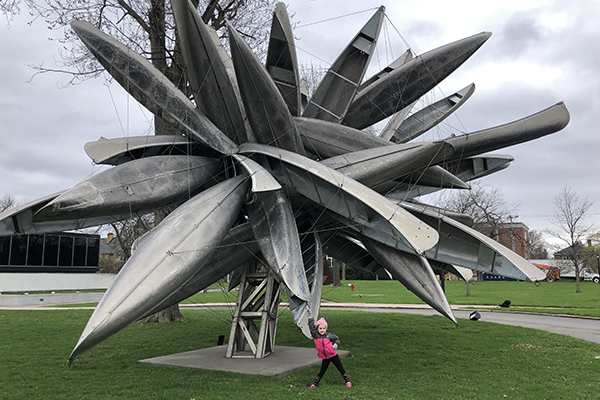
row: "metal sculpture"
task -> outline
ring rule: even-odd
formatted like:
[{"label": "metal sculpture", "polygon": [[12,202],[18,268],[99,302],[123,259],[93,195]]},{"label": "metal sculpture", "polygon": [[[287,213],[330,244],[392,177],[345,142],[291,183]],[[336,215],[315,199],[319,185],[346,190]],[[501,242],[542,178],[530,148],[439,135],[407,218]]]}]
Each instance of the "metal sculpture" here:
[{"label": "metal sculpture", "polygon": [[[143,214],[167,205],[178,207],[154,229],[139,239],[132,256],[95,310],[70,357],[69,362],[138,319],[168,307],[200,291],[230,273],[239,271],[252,259],[260,259],[287,291],[294,322],[307,333],[307,306],[318,315],[322,286],[324,253],[355,266],[395,279],[456,324],[453,313],[433,273],[432,266],[461,273],[462,268],[489,272],[528,281],[543,280],[544,274],[525,260],[469,227],[469,217],[410,201],[417,196],[446,188],[469,189],[467,182],[508,167],[513,157],[482,154],[563,130],[570,118],[562,102],[530,117],[501,126],[436,142],[407,143],[453,113],[473,92],[474,84],[405,118],[417,100],[467,60],[492,34],[481,33],[414,57],[410,51],[370,79],[362,81],[379,34],[384,11],[382,6],[342,51],[310,100],[302,97],[292,29],[283,2],[275,9],[266,65],[261,64],[238,33],[229,25],[230,60],[213,32],[205,25],[189,0],[171,0],[194,103],[146,60],[86,22],[73,21],[72,29],[117,82],[149,110],[181,131],[181,136],[119,138],[89,143],[84,148],[95,162],[115,166],[66,191],[40,199],[0,215],[0,233],[31,233],[83,228]],[[379,138],[360,131],[388,117],[393,118]],[[265,335],[273,344],[274,326]]]}]

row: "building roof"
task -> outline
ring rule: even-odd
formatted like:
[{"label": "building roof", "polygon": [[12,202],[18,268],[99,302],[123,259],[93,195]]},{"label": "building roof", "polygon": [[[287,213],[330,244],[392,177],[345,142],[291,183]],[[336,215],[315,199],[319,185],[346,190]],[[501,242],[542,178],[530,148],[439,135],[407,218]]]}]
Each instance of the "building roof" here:
[{"label": "building roof", "polygon": [[121,248],[120,243],[117,237],[115,236],[109,241],[109,237],[105,237],[100,239],[100,246],[99,253],[102,254],[113,254]]},{"label": "building roof", "polygon": [[555,257],[556,255],[563,256],[568,256],[574,253],[575,252],[580,253],[583,249],[585,246],[580,242],[576,242],[574,245],[564,248],[559,251],[554,253]]}]

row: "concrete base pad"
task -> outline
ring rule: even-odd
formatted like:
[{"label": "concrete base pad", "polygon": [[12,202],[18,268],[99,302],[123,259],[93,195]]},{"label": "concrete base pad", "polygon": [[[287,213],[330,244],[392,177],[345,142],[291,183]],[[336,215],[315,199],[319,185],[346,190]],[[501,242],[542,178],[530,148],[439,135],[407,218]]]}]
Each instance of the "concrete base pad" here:
[{"label": "concrete base pad", "polygon": [[[225,358],[227,345],[214,347],[141,360],[139,362],[149,363],[154,365],[222,371],[255,375],[284,376],[305,368],[322,363],[314,348],[304,348],[280,346],[275,346],[274,351],[264,359],[244,358]],[[350,355],[350,351],[338,350],[339,358],[344,358]]]}]

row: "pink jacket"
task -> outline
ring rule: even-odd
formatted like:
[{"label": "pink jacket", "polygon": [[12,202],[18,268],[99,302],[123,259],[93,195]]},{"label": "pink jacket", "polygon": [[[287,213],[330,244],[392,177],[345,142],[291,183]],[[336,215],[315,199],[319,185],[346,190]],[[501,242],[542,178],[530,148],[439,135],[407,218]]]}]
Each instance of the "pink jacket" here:
[{"label": "pink jacket", "polygon": [[319,359],[326,359],[334,357],[339,353],[333,348],[333,344],[336,343],[339,345],[340,341],[338,336],[330,332],[326,332],[323,336],[319,335],[316,328],[314,324],[314,321],[311,317],[308,322],[309,322],[309,326],[315,345]]}]

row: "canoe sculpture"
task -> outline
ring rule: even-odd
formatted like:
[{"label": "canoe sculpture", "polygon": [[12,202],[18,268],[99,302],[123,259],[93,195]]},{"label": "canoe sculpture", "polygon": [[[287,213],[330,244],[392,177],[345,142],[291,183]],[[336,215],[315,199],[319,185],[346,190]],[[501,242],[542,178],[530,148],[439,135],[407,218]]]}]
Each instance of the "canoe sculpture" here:
[{"label": "canoe sculpture", "polygon": [[[167,207],[175,210],[137,241],[133,254],[91,316],[69,358],[70,362],[138,319],[178,303],[231,273],[233,287],[239,272],[252,260],[271,270],[286,288],[294,322],[305,334],[309,308],[317,318],[321,299],[325,254],[404,285],[448,319],[457,322],[435,277],[434,268],[486,271],[528,281],[544,279],[531,264],[467,226],[470,218],[409,201],[417,196],[450,187],[468,191],[467,182],[508,167],[513,157],[486,153],[557,132],[565,127],[571,117],[562,103],[515,122],[438,141],[413,143],[409,141],[442,121],[470,96],[472,85],[406,118],[412,105],[464,62],[485,43],[491,33],[484,32],[413,57],[412,51],[366,81],[364,76],[377,43],[385,10],[381,6],[339,54],[308,103],[303,102],[294,38],[285,5],[279,3],[274,12],[266,64],[262,64],[233,26],[228,26],[231,60],[189,0],[171,0],[192,100],[147,60],[87,22],[75,21],[70,25],[88,49],[122,87],[152,113],[181,132],[181,136],[157,136],[104,139],[86,144],[85,149],[94,162],[113,166],[65,191],[44,197],[0,214],[0,234],[24,234],[76,229],[109,223]],[[393,136],[376,137],[361,130],[397,113]]]}]

